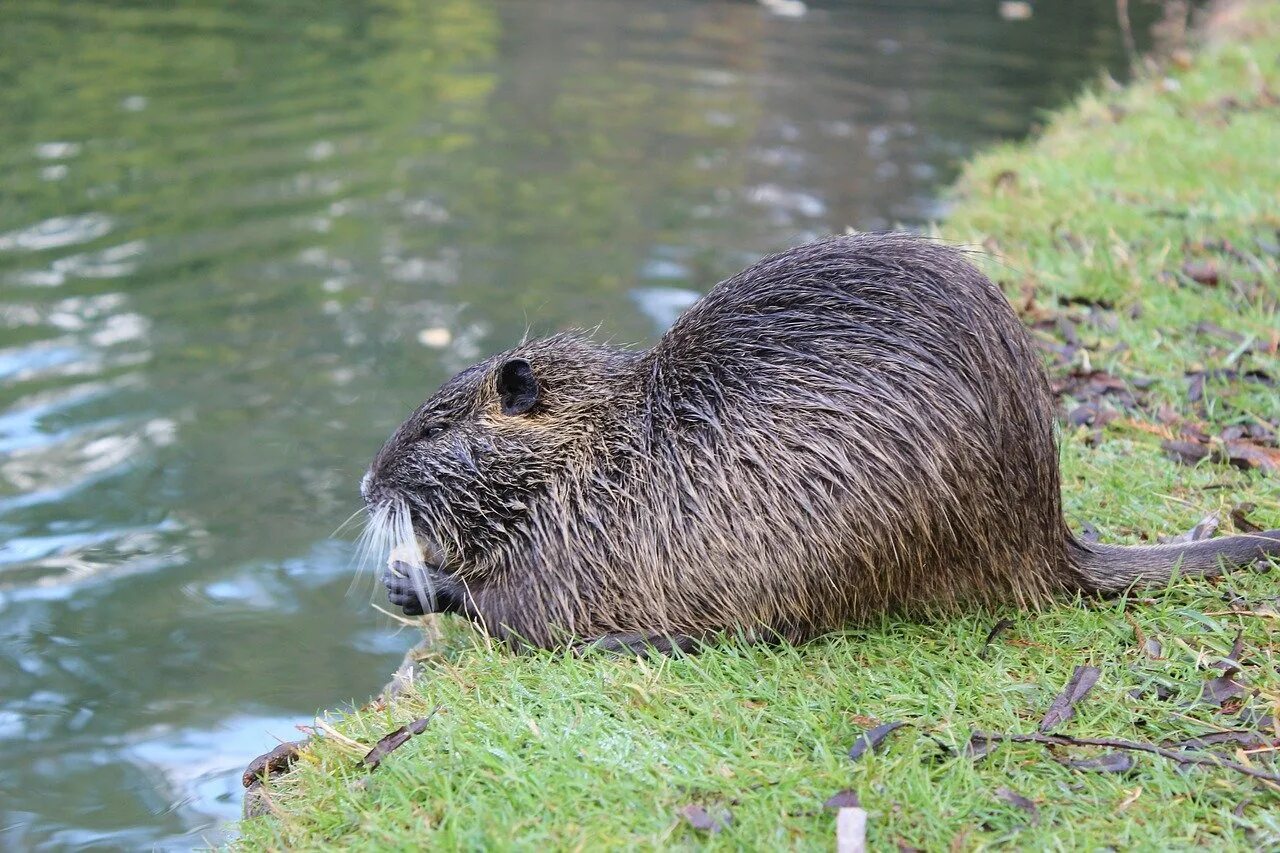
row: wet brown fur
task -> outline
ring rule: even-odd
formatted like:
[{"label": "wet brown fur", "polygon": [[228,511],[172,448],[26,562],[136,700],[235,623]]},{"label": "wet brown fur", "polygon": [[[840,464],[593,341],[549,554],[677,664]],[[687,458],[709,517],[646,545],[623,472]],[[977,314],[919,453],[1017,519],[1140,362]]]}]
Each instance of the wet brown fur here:
[{"label": "wet brown fur", "polygon": [[[766,258],[716,287],[692,308],[647,352],[620,350],[569,334],[524,343],[458,375],[414,413],[378,454],[363,490],[370,505],[403,501],[434,559],[427,570],[437,609],[462,611],[495,634],[546,646],[574,637],[688,635],[735,631],[800,640],[886,611],[926,616],[969,603],[1039,605],[1064,590],[1121,591],[1136,582],[1163,581],[1176,569],[1201,574],[1280,551],[1280,532],[1176,546],[1125,548],[1082,545],[1062,520],[1054,404],[1038,354],[1000,289],[953,248],[901,234],[831,238]],[[537,382],[537,404],[527,412],[503,415],[498,373],[513,359],[526,359]]]}]

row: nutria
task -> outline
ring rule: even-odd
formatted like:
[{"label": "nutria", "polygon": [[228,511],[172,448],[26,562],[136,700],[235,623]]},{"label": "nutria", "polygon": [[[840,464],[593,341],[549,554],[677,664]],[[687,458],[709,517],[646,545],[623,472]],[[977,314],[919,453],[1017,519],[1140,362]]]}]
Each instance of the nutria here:
[{"label": "nutria", "polygon": [[386,580],[392,602],[407,612],[462,612],[492,634],[540,647],[591,638],[608,648],[688,648],[695,640],[726,632],[799,641],[879,613],[932,614],[964,603],[1037,605],[1066,590],[1112,593],[1181,573],[1206,574],[1280,552],[1280,531],[1176,545],[1127,547],[1087,544],[1074,537],[1062,517],[1054,403],[1038,353],[1000,289],[953,248],[913,236],[864,234],[823,240],[766,258],[709,291],[647,352],[612,348],[575,333],[526,342],[459,373],[413,413],[381,449],[361,486],[377,527],[418,543]]}]

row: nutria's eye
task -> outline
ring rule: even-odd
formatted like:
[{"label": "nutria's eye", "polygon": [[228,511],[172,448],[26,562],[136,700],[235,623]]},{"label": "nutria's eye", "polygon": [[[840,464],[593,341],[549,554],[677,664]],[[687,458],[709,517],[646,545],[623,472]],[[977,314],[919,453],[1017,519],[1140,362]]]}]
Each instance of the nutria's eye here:
[{"label": "nutria's eye", "polygon": [[514,358],[505,362],[498,370],[496,382],[502,413],[508,416],[522,415],[533,409],[537,404],[541,395],[540,385],[528,361],[520,358]]},{"label": "nutria's eye", "polygon": [[437,422],[426,425],[420,433],[419,440],[426,441],[431,440],[437,437],[444,431],[445,425]]}]

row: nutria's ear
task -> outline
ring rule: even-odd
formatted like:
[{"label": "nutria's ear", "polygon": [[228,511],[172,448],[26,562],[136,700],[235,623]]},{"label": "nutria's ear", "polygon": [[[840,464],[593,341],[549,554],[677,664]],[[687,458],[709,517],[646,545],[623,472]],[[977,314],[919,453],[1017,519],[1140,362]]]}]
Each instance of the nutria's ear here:
[{"label": "nutria's ear", "polygon": [[509,416],[521,415],[530,412],[539,401],[541,394],[541,388],[528,360],[520,358],[512,358],[503,363],[497,373],[497,387],[502,413]]}]

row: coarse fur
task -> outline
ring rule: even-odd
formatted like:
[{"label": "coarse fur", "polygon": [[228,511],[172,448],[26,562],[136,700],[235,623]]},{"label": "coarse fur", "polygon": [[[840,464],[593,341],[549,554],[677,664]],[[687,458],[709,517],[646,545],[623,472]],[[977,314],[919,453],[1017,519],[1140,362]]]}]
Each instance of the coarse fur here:
[{"label": "coarse fur", "polygon": [[952,247],[906,235],[866,234],[828,239],[768,257],[709,291],[647,352],[613,348],[572,333],[529,341],[460,373],[412,414],[379,452],[361,489],[371,509],[407,519],[423,556],[387,576],[393,602],[409,611],[463,612],[493,634],[541,647],[593,637],[614,648],[656,643],[663,648],[724,631],[798,641],[885,612],[929,616],[967,603],[1037,605],[1066,590],[1120,592],[1134,583],[1167,581],[1172,572],[1205,573],[1280,552],[1280,531],[1180,545],[1128,547],[1085,545],[1063,521],[1053,399],[1037,351],[999,288]]}]

